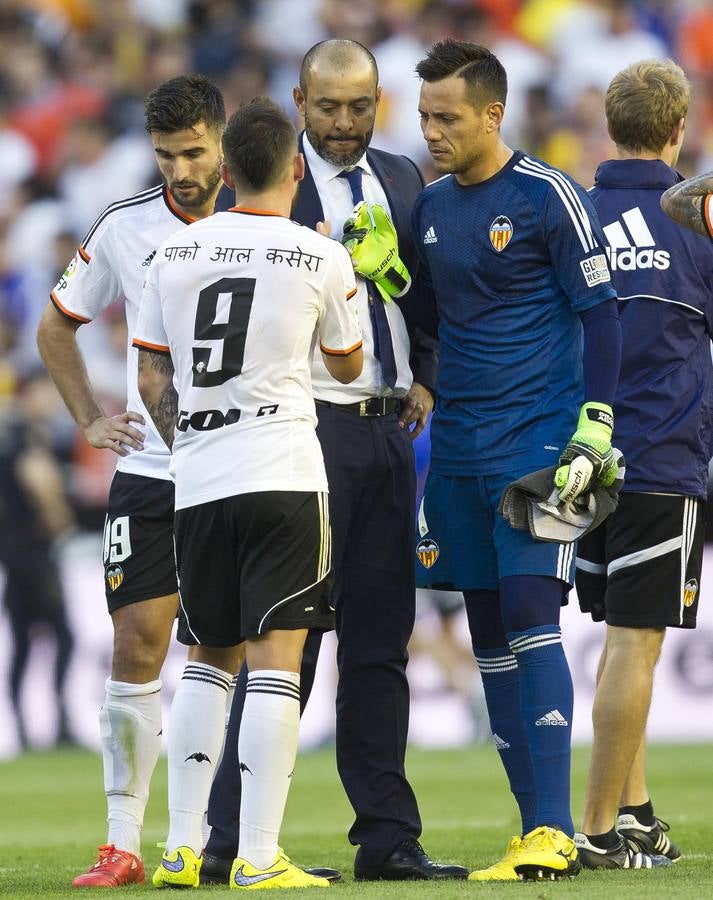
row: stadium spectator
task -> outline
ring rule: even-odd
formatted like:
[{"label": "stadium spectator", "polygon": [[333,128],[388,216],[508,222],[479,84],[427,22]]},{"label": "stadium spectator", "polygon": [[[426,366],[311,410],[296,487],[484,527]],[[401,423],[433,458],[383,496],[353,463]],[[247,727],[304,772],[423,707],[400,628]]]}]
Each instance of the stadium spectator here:
[{"label": "stadium spectator", "polygon": [[[221,174],[233,192],[233,206],[164,240],[149,270],[134,339],[139,355],[138,389],[160,435],[171,450],[176,492],[176,563],[181,588],[182,636],[192,647],[173,701],[168,749],[170,825],[165,852],[152,880],[156,887],[198,887],[203,845],[202,824],[212,777],[223,743],[226,702],[234,671],[244,658],[249,670],[237,759],[244,778],[240,808],[240,847],[230,872],[230,888],[327,888],[331,882],[294,866],[277,843],[296,760],[300,711],[300,664],[308,629],[331,630],[335,613],[330,601],[330,533],[325,465],[315,431],[316,419],[310,381],[310,362],[316,343],[330,377],[346,386],[360,375],[363,361],[361,331],[352,299],[357,292],[350,256],[340,244],[296,224],[289,217],[305,167],[294,126],[283,110],[268,98],[257,98],[234,113],[224,131]],[[228,324],[220,324],[219,297],[229,296]]]},{"label": "stadium spectator", "polygon": [[26,373],[17,384],[16,401],[12,408],[3,412],[0,433],[0,562],[5,568],[4,604],[7,610],[13,641],[10,669],[10,694],[20,746],[29,747],[28,731],[21,703],[21,693],[32,641],[38,627],[49,629],[56,645],[52,684],[57,715],[55,743],[73,742],[66,705],[65,682],[72,655],[74,640],[66,618],[64,592],[57,559],[57,549],[74,528],[74,517],[67,499],[64,478],[53,443],[52,422],[61,401],[44,369],[36,368]]},{"label": "stadium spectator", "polygon": [[578,551],[576,585],[582,610],[608,625],[593,708],[594,738],[582,827],[576,838],[582,864],[590,868],[650,868],[675,862],[682,854],[666,833],[669,826],[655,815],[645,777],[646,731],[654,675],[667,627],[695,628],[700,593],[709,459],[713,454],[713,427],[710,416],[713,383],[710,338],[713,315],[713,248],[708,241],[671,223],[659,206],[663,194],[682,180],[674,168],[682,145],[691,89],[682,69],[670,61],[649,60],[631,65],[616,75],[608,88],[605,107],[608,129],[617,148],[617,158],[600,164],[591,196],[604,228],[625,338],[620,379],[614,402],[616,417],[615,441],[626,459],[626,480],[616,512],[599,528],[581,541]]},{"label": "stadium spectator", "polygon": [[103,554],[106,598],[114,630],[112,668],[100,717],[109,826],[107,842],[99,847],[98,860],[90,870],[74,879],[73,886],[114,886],[145,881],[139,840],[151,776],[159,753],[161,741],[160,675],[178,606],[173,530],[174,490],[168,471],[170,451],[147,417],[137,389],[137,351],[128,345],[127,412],[108,417],[96,399],[76,340],[76,330],[123,297],[130,332],[134,330],[145,276],[158,245],[180,225],[211,214],[221,182],[219,168],[222,156],[220,139],[226,116],[220,91],[204,77],[181,77],[159,85],[146,99],[146,127],[165,183],[109,206],[90,229],[53,291],[38,331],[38,344],[44,360],[78,426],[93,447],[111,450],[120,457],[112,484],[105,527]]},{"label": "stadium spectator", "polygon": [[[436,373],[433,345],[417,337],[411,347],[407,330],[408,302],[386,304],[360,277],[356,301],[364,337],[364,370],[348,387],[335,384],[316,355],[311,371],[317,407],[319,439],[324,453],[330,490],[330,505],[339,680],[337,692],[337,768],[356,816],[348,837],[358,848],[354,866],[356,879],[402,879],[465,878],[467,869],[432,862],[419,843],[421,821],[415,797],[404,771],[409,711],[409,691],[406,677],[407,645],[414,625],[415,593],[410,541],[415,522],[415,469],[408,426],[415,421],[414,435],[423,429],[433,402],[429,388]],[[411,206],[423,183],[413,162],[369,147],[381,90],[375,60],[366,48],[352,41],[332,40],[315,45],[305,56],[294,99],[306,123],[300,142],[306,161],[306,174],[292,215],[296,221],[338,238],[355,204],[363,199],[384,204],[390,210],[399,238],[401,256],[412,266],[414,250],[407,233]],[[245,686],[238,682],[223,762],[216,777],[209,808],[210,836],[204,857],[203,880],[225,881],[238,844],[239,772],[233,761]],[[312,683],[320,635],[310,636],[302,676],[304,704]]]},{"label": "stadium spectator", "polygon": [[419,518],[419,581],[422,585],[463,590],[475,656],[481,671],[494,739],[522,816],[522,834],[511,838],[505,858],[489,868],[471,873],[471,880],[507,880],[575,875],[580,871],[570,810],[570,737],[573,701],[571,676],[561,641],[559,614],[573,581],[574,545],[534,540],[527,531],[516,531],[497,512],[504,487],[527,473],[559,463],[556,476],[561,498],[574,496],[611,467],[611,405],[618,375],[621,333],[599,225],[585,191],[557,170],[508,147],[499,135],[507,93],[506,71],[488,48],[449,39],[435,44],[416,68],[422,82],[419,110],[423,135],[441,178],[424,189],[413,210],[413,236],[432,298],[441,343],[436,408],[431,427],[431,464]]}]

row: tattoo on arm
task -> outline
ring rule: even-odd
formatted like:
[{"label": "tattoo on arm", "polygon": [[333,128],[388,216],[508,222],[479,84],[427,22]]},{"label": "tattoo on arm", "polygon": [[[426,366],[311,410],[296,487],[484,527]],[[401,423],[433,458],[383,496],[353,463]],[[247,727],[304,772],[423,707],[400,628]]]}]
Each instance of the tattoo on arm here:
[{"label": "tattoo on arm", "polygon": [[709,173],[697,176],[680,183],[669,189],[664,195],[662,202],[664,210],[671,219],[681,225],[700,234],[711,237],[703,216],[703,201],[706,195],[713,193],[713,173]]},{"label": "tattoo on arm", "polygon": [[172,449],[178,412],[178,395],[171,382],[164,390],[157,404],[152,404],[149,408],[149,412],[162,438],[168,447]]},{"label": "tattoo on arm", "polygon": [[703,219],[702,208],[702,198],[699,196],[689,196],[682,194],[672,198],[666,209],[667,214],[677,223],[699,234],[709,235]]},{"label": "tattoo on arm", "polygon": [[178,396],[173,384],[174,366],[170,355],[148,351],[140,350],[139,355],[139,372],[152,370],[166,379],[167,383],[156,402],[148,401],[146,405],[149,413],[161,437],[169,448],[172,449],[178,412]]},{"label": "tattoo on arm", "polygon": [[140,372],[145,371],[148,367],[160,374],[168,376],[172,378],[175,371],[170,353],[161,353],[140,349],[139,354],[138,367]]}]

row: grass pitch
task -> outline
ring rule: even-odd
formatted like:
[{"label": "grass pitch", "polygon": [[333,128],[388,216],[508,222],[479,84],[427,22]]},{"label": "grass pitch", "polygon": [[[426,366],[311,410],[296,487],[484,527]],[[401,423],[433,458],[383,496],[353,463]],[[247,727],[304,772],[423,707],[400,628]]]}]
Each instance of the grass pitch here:
[{"label": "grass pitch", "polygon": [[[331,749],[299,758],[281,839],[287,851],[299,865],[332,865],[344,871],[345,883],[330,888],[337,898],[412,898],[416,900],[466,897],[503,898],[527,896],[533,900],[552,900],[563,897],[635,900],[713,898],[713,748],[709,745],[652,747],[649,762],[650,783],[657,811],[670,822],[672,839],[683,849],[684,859],[671,869],[637,872],[584,872],[575,880],[553,884],[403,883],[353,883],[351,873],[354,851],[345,838],[352,814],[338,781]],[[105,839],[105,815],[100,758],[87,752],[70,750],[29,754],[0,766],[0,895],[21,898],[80,896],[70,885],[72,877],[94,862],[94,847]],[[472,868],[486,867],[503,853],[509,835],[517,829],[515,812],[496,753],[491,747],[476,747],[470,750],[447,752],[412,751],[409,756],[408,772],[419,799],[424,825],[423,844],[433,858],[461,863]],[[148,879],[161,857],[155,844],[166,837],[166,767],[163,759],[156,773],[145,825],[143,850]],[[588,751],[576,750],[573,767],[575,816],[581,812]],[[152,887],[136,887],[114,890],[111,895],[141,896]],[[227,887],[205,887],[200,892],[210,897],[228,896]],[[316,896],[315,890],[292,890],[290,900]],[[106,891],[84,891],[80,895],[106,895]]]}]

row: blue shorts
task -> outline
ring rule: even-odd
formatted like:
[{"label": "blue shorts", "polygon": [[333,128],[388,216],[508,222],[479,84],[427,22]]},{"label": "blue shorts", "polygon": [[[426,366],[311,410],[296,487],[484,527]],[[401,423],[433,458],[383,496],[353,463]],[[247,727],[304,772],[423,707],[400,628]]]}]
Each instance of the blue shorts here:
[{"label": "blue shorts", "polygon": [[417,521],[416,550],[416,586],[456,590],[497,590],[501,578],[517,575],[539,575],[557,578],[571,586],[574,582],[574,562],[576,555],[576,544],[562,544],[535,540],[528,531],[514,529],[496,512],[504,488],[525,473],[515,473],[466,477],[429,474]]}]

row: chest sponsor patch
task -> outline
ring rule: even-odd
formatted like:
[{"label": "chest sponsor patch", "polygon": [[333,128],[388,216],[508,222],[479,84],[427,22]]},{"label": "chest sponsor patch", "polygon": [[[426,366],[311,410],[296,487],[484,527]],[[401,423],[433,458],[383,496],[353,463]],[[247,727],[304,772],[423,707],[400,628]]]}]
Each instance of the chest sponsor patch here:
[{"label": "chest sponsor patch", "polygon": [[594,287],[600,284],[612,281],[606,257],[603,253],[597,255],[581,261],[580,266],[586,281],[588,287]]},{"label": "chest sponsor patch", "polygon": [[512,224],[508,217],[503,215],[498,215],[490,225],[489,236],[492,246],[498,253],[505,249],[505,248],[512,238],[514,229]]}]

